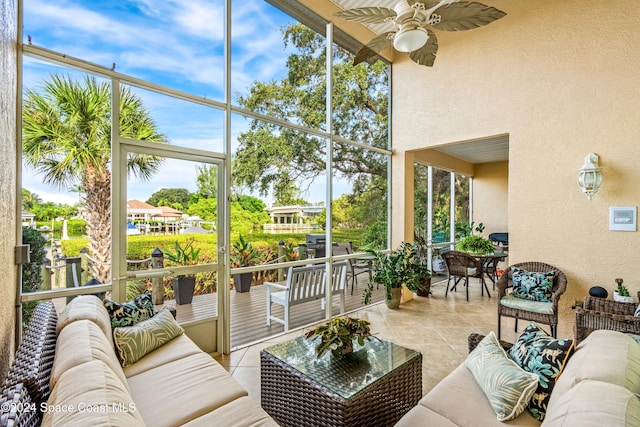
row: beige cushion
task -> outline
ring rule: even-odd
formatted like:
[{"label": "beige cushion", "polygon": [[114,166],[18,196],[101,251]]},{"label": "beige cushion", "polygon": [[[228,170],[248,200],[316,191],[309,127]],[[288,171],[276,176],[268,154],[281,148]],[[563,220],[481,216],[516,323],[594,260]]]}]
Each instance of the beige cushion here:
[{"label": "beige cushion", "polygon": [[105,427],[118,426],[132,427],[145,425],[127,389],[109,367],[99,360],[95,360],[71,368],[61,375],[48,400],[48,409],[44,415],[42,426],[58,426],[62,427],[77,426]]},{"label": "beige cushion", "polygon": [[[458,427],[458,426],[445,417],[419,404],[413,408],[399,420],[395,427],[424,427],[428,426],[439,427]],[[495,416],[491,418],[495,421]]]},{"label": "beige cushion", "polygon": [[186,334],[182,334],[160,347],[146,355],[135,363],[129,366],[123,368],[124,373],[127,378],[173,361],[192,355],[203,352]]},{"label": "beige cushion", "polygon": [[248,395],[240,385],[225,369],[206,353],[201,352],[163,365],[128,378],[130,390],[139,411],[147,425],[156,427],[181,425],[216,409],[240,397]]},{"label": "beige cushion", "polygon": [[60,376],[73,367],[95,360],[100,360],[108,366],[126,387],[127,384],[126,379],[118,360],[109,341],[95,323],[88,320],[78,320],[66,326],[60,333],[58,337],[53,369],[52,369],[50,386],[54,388],[60,377]]},{"label": "beige cushion", "polygon": [[500,299],[500,304],[506,307],[521,310],[543,314],[553,314],[553,302],[547,302],[533,301],[528,299],[520,298],[508,294]]},{"label": "beige cushion", "polygon": [[[425,396],[421,400],[419,404],[449,420],[456,425],[480,427],[489,426],[502,427],[506,425],[524,427],[540,427],[540,422],[532,417],[529,411],[525,411],[516,418],[506,423],[497,420],[496,415],[484,393],[475,380],[472,374],[462,363],[450,374],[441,381]],[[436,426],[441,424],[432,424]]]},{"label": "beige cushion", "polygon": [[248,397],[241,397],[215,410],[193,420],[185,424],[184,427],[225,427],[266,426],[277,427],[278,425],[260,406],[259,404]]},{"label": "beige cushion", "polygon": [[544,425],[550,427],[578,426],[583,427],[599,427],[604,426],[611,427],[622,426],[627,427],[640,426],[640,401],[639,397],[623,387],[598,381],[585,380],[578,384],[558,399],[553,406],[549,404]]},{"label": "beige cushion", "polygon": [[618,385],[626,388],[635,393],[640,393],[640,345],[627,335],[619,332],[607,330],[595,330],[578,345],[575,353],[566,365],[562,375],[558,378],[549,402],[549,406],[554,405],[554,401],[577,384],[585,380],[596,380]]},{"label": "beige cushion", "polygon": [[76,297],[64,307],[58,318],[57,329],[57,334],[67,325],[77,320],[85,319],[94,322],[103,332],[105,336],[111,339],[112,335],[111,322],[109,316],[100,299],[93,295],[82,295]]},{"label": "beige cushion", "polygon": [[129,366],[134,363],[147,354],[160,347],[179,335],[183,334],[184,330],[177,323],[168,309],[162,309],[158,314],[146,320],[141,321],[132,326],[122,327],[116,327],[113,331],[113,339],[118,357],[123,367]]}]

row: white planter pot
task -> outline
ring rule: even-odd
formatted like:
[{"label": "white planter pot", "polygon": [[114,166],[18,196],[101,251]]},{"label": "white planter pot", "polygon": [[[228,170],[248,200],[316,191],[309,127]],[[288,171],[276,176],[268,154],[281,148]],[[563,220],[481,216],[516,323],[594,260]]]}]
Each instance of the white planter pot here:
[{"label": "white planter pot", "polygon": [[613,293],[613,297],[614,301],[621,302],[625,302],[630,303],[634,302],[633,299],[633,297],[629,296],[620,296],[617,291],[614,291]]}]

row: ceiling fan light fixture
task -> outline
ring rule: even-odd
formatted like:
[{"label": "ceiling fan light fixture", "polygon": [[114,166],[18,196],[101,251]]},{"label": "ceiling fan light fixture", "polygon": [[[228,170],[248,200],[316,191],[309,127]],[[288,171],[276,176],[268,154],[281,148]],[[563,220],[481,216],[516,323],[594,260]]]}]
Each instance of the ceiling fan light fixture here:
[{"label": "ceiling fan light fixture", "polygon": [[416,25],[409,25],[404,27],[399,31],[396,34],[393,41],[393,45],[395,49],[401,52],[412,52],[424,46],[429,37],[427,31],[423,28]]}]

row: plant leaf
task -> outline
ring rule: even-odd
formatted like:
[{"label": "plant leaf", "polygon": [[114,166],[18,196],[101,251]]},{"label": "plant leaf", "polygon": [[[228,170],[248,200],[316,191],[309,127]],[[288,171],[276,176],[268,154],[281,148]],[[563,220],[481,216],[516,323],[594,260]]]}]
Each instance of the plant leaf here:
[{"label": "plant leaf", "polygon": [[389,32],[378,35],[361,48],[354,58],[353,65],[356,65],[364,61],[368,61],[379,54],[383,50],[388,47],[392,45],[392,37],[389,35],[396,34],[393,32]]},{"label": "plant leaf", "polygon": [[364,7],[362,8],[355,8],[335,13],[334,16],[350,21],[369,24],[377,24],[384,23],[390,19],[394,19],[397,15],[394,10],[382,7]]},{"label": "plant leaf", "polygon": [[429,23],[436,29],[450,31],[459,31],[472,29],[486,25],[506,15],[506,13],[492,7],[476,2],[457,2],[440,7],[433,12],[429,19]]}]

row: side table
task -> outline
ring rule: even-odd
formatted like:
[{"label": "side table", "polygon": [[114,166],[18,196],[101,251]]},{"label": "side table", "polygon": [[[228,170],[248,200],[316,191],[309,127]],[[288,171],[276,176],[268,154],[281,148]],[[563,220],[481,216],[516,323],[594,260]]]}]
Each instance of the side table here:
[{"label": "side table", "polygon": [[410,409],[416,405],[422,396],[422,356],[419,352],[379,339],[366,342],[362,347],[355,345],[354,352],[338,361],[329,351],[319,358],[314,354],[315,341],[298,338],[272,346],[261,351],[261,405],[280,425],[287,426],[392,426]]}]

